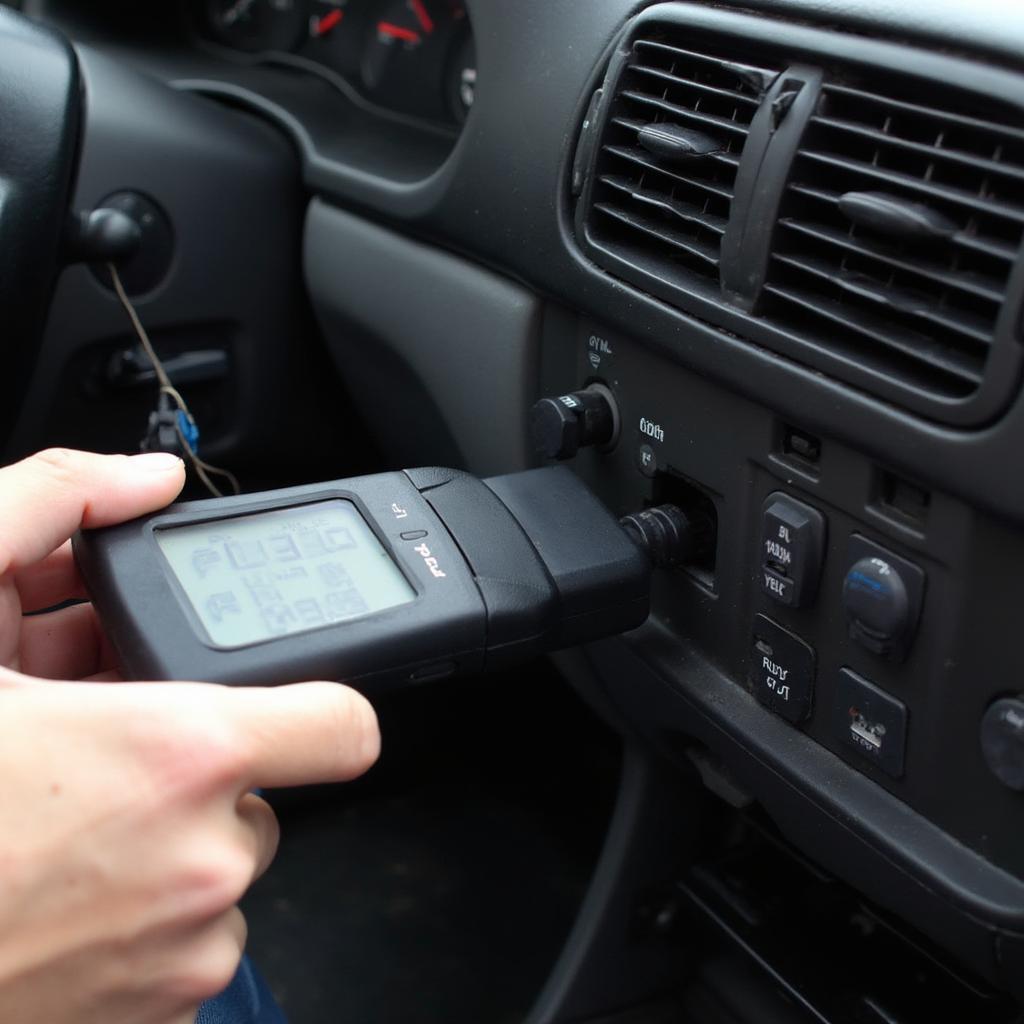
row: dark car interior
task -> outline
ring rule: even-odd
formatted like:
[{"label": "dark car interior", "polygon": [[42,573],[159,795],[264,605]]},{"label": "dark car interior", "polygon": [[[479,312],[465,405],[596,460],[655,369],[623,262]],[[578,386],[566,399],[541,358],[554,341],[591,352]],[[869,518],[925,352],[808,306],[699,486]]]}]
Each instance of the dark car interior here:
[{"label": "dark car interior", "polygon": [[[198,427],[203,459],[232,471],[246,492],[403,468],[445,466],[488,477],[561,461],[618,517],[671,503],[695,528],[684,560],[654,572],[649,619],[638,629],[494,672],[428,681],[376,699],[384,741],[382,761],[358,783],[271,793],[284,830],[278,861],[246,898],[250,951],[292,1024],[1013,1024],[1024,1009],[1024,678],[1014,638],[1024,613],[1024,7],[1007,0],[517,0],[166,0],[159,4],[25,0],[0,6],[0,329],[7,361],[0,385],[4,463],[53,444],[109,452],[136,452],[156,402],[156,380],[86,225],[82,211],[119,210],[137,224],[139,244],[119,268],[125,289]],[[600,414],[599,429],[565,411],[584,407]]]}]

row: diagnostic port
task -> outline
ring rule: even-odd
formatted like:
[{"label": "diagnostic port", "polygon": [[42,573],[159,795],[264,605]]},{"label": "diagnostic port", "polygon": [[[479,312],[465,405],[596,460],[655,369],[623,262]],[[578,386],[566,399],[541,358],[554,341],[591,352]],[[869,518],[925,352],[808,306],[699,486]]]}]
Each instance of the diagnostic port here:
[{"label": "diagnostic port", "polygon": [[691,531],[691,547],[683,568],[691,572],[708,585],[712,585],[716,564],[718,523],[717,508],[711,496],[703,489],[686,477],[669,468],[658,473],[654,481],[652,505],[671,504],[681,509],[689,522]]}]

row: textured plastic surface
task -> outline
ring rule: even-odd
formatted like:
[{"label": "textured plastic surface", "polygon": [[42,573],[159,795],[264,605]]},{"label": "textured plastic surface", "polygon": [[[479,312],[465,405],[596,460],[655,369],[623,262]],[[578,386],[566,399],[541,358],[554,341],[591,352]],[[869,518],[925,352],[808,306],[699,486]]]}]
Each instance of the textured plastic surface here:
[{"label": "textured plastic surface", "polygon": [[67,204],[77,153],[81,100],[78,64],[68,42],[51,30],[30,22],[7,7],[0,7],[0,236],[0,307],[3,311],[5,346],[3,384],[0,390],[0,436],[9,429],[34,360],[57,265],[58,249],[68,216]]},{"label": "textured plastic surface", "polygon": [[508,471],[528,466],[531,457],[523,415],[533,397],[539,324],[539,299],[519,286],[467,262],[315,201],[307,216],[304,259],[306,274],[328,345],[364,416],[391,457],[410,463],[436,460],[453,448],[464,467],[478,473]]}]

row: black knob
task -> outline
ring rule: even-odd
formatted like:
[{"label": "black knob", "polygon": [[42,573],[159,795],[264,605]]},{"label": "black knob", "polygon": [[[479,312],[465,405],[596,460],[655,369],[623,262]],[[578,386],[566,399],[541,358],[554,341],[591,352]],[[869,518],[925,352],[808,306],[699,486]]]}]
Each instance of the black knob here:
[{"label": "black knob", "polygon": [[995,701],[987,710],[982,719],[980,737],[982,751],[989,768],[1002,784],[1014,790],[1024,791],[1024,700],[1016,697],[1007,697]]},{"label": "black knob", "polygon": [[892,563],[880,556],[860,558],[848,571],[843,584],[843,603],[850,625],[851,636],[876,654],[888,654],[898,648],[911,623],[911,604],[906,585],[898,570]]},{"label": "black knob", "polygon": [[[132,253],[123,253],[125,257],[118,264],[118,272],[127,293],[132,296],[152,291],[165,279],[171,267],[174,251],[174,235],[170,220],[164,210],[146,195],[132,191],[121,191],[108,196],[100,204],[102,208],[125,216],[134,222],[138,229],[138,240]],[[105,288],[113,287],[106,266],[99,264],[90,269]]]},{"label": "black knob", "polygon": [[531,414],[531,432],[536,450],[547,458],[562,460],[572,458],[580,448],[592,445],[609,446],[616,440],[618,419],[613,396],[607,388],[599,384],[594,384],[583,390],[541,399],[533,407]]},{"label": "black knob", "polygon": [[141,226],[126,213],[120,210],[103,207],[71,215],[64,238],[66,262],[120,262],[130,259],[138,251],[142,238]]}]

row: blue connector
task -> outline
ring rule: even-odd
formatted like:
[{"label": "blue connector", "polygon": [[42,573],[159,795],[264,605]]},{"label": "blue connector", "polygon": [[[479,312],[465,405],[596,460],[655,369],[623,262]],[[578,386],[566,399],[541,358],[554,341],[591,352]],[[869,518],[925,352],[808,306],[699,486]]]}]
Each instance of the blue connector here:
[{"label": "blue connector", "polygon": [[181,409],[177,410],[177,425],[182,437],[189,449],[193,454],[197,453],[200,434],[199,430],[193,418]]}]

